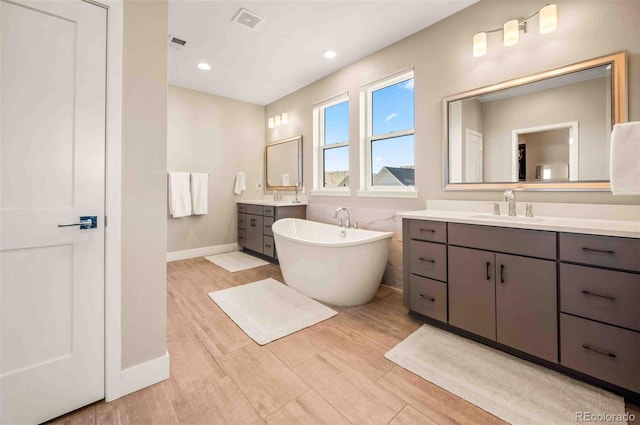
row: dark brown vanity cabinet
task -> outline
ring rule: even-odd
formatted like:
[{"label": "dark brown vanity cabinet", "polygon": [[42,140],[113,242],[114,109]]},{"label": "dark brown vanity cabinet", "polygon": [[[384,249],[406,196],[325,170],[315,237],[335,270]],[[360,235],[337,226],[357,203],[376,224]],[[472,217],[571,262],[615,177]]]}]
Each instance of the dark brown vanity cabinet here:
[{"label": "dark brown vanity cabinet", "polygon": [[559,237],[560,255],[560,318],[561,364],[570,368],[633,391],[640,393],[640,239],[561,233]]},{"label": "dark brown vanity cabinet", "polygon": [[277,255],[271,227],[274,222],[281,218],[306,218],[306,206],[302,205],[278,206],[247,204],[238,204],[238,245],[246,249],[263,255],[272,259],[276,259]]},{"label": "dark brown vanity cabinet", "polygon": [[403,225],[405,272],[404,300],[411,312],[446,323],[441,325],[455,332],[461,330],[479,336],[482,342],[496,341],[500,348],[509,347],[556,364],[554,368],[566,373],[572,370],[589,377],[597,378],[597,383],[615,391],[632,391],[636,400],[640,395],[640,239],[454,223],[437,222],[404,218]]},{"label": "dark brown vanity cabinet", "polygon": [[[492,241],[487,244],[506,252],[512,251],[527,252],[527,248],[502,243],[501,238],[518,240],[518,244],[526,244],[528,237],[547,246],[555,257],[555,236],[551,231],[541,235],[534,231],[474,226],[449,223],[449,244],[448,248],[449,268],[449,324],[535,356],[554,362],[558,362],[557,329],[557,285],[555,261],[458,246],[453,244],[483,246],[475,240],[468,241],[469,234],[476,234],[482,240]],[[537,245],[530,250],[537,251],[541,246]]]},{"label": "dark brown vanity cabinet", "polygon": [[439,321],[447,323],[447,268],[446,223],[417,220],[405,220],[403,230],[405,241],[404,262],[408,265],[405,277],[410,285],[404,292],[405,302],[411,310]]}]

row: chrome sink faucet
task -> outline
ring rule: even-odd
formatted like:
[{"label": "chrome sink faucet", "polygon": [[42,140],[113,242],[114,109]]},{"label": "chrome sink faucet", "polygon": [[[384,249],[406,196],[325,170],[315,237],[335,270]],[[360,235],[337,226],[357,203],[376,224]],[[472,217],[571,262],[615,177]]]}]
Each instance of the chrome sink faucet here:
[{"label": "chrome sink faucet", "polygon": [[[344,224],[346,228],[350,228],[350,217],[348,209],[345,207],[341,207],[337,209],[336,210],[334,214],[334,218],[339,218],[340,213],[343,211],[345,212],[345,220]],[[342,220],[339,219],[338,224],[341,228],[342,226]]]},{"label": "chrome sink faucet", "polygon": [[516,216],[516,196],[514,191],[512,190],[508,190],[504,192],[504,201],[508,201],[508,216]]}]

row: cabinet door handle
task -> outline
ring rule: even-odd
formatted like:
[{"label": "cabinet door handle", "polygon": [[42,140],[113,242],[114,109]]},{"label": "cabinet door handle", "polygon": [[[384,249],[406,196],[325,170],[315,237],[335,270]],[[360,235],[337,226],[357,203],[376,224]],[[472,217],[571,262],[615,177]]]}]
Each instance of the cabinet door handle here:
[{"label": "cabinet door handle", "polygon": [[490,280],[490,264],[492,263],[488,262],[486,264],[486,279],[489,280]]},{"label": "cabinet door handle", "polygon": [[616,297],[614,296],[602,294],[594,293],[586,290],[582,290],[582,293],[586,295],[602,298],[612,301],[615,301]]},{"label": "cabinet door handle", "polygon": [[271,225],[265,225],[266,228],[271,228]]},{"label": "cabinet door handle", "polygon": [[271,248],[271,245],[265,244],[265,247],[270,248]]},{"label": "cabinet door handle", "polygon": [[424,262],[435,263],[435,260],[431,259],[428,259],[423,257],[419,257],[419,260]]},{"label": "cabinet door handle", "polygon": [[611,250],[605,250],[592,248],[586,247],[582,247],[582,250],[585,251],[591,252],[600,253],[611,255],[615,255],[615,251]]},{"label": "cabinet door handle", "polygon": [[419,297],[421,299],[426,299],[430,301],[435,302],[435,298],[426,296],[423,294],[419,294],[418,298]]},{"label": "cabinet door handle", "polygon": [[582,347],[583,349],[594,352],[595,353],[610,357],[615,358],[617,357],[615,353],[613,353],[595,348],[585,344],[583,344]]},{"label": "cabinet door handle", "polygon": [[505,282],[504,273],[504,265],[501,264],[500,267],[500,273],[501,279],[501,283],[503,283]]},{"label": "cabinet door handle", "polygon": [[435,230],[433,229],[420,228],[419,231],[422,232],[428,232],[435,233]]}]

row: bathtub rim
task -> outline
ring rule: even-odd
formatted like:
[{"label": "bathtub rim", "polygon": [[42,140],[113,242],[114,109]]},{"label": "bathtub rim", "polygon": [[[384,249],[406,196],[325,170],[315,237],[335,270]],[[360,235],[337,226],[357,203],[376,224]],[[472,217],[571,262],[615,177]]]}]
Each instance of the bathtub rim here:
[{"label": "bathtub rim", "polygon": [[350,241],[342,241],[338,240],[334,242],[315,241],[298,237],[283,234],[278,228],[284,226],[286,222],[310,222],[325,227],[331,228],[338,230],[339,226],[326,223],[318,222],[310,220],[295,218],[283,218],[273,223],[272,228],[274,235],[289,241],[305,245],[323,248],[337,248],[361,245],[381,240],[393,238],[394,233],[367,229],[356,229],[350,228],[346,230],[350,232],[367,233],[372,235],[365,239],[361,239]]}]

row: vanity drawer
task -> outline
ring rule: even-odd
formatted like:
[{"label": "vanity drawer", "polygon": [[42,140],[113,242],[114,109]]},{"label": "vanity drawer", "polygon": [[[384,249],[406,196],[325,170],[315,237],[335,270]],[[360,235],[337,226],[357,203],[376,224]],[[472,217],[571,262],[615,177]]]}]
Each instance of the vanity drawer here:
[{"label": "vanity drawer", "polygon": [[561,324],[561,364],[565,366],[619,386],[640,393],[640,333],[635,332],[568,315],[563,313],[560,318]]},{"label": "vanity drawer", "polygon": [[410,240],[410,262],[409,269],[410,273],[442,281],[447,281],[446,245],[420,241]]},{"label": "vanity drawer", "polygon": [[592,235],[564,233],[560,233],[560,260],[566,261],[626,270],[636,271],[640,271],[640,239]]},{"label": "vanity drawer", "polygon": [[265,217],[263,222],[264,230],[263,228],[263,233],[264,235],[273,236],[272,229],[272,225],[274,221],[274,219],[270,217]]},{"label": "vanity drawer", "polygon": [[421,220],[409,220],[409,234],[411,239],[421,240],[445,243],[447,241],[446,226],[446,222],[441,222]]},{"label": "vanity drawer", "polygon": [[241,229],[246,229],[246,214],[244,213],[239,213],[238,216],[238,228]]},{"label": "vanity drawer", "polygon": [[413,311],[446,323],[447,319],[447,284],[411,274],[410,277],[410,297],[409,308]]},{"label": "vanity drawer", "polygon": [[560,264],[560,279],[561,311],[572,314],[640,331],[640,310],[637,305],[640,298],[640,274],[635,274],[568,264]]},{"label": "vanity drawer", "polygon": [[513,228],[474,225],[454,223],[448,223],[448,238],[449,244],[480,249],[556,260],[556,232],[542,231]]},{"label": "vanity drawer", "polygon": [[243,229],[238,229],[238,245],[242,247],[246,246],[245,245],[245,230]]},{"label": "vanity drawer", "polygon": [[245,210],[245,204],[239,204],[237,205],[238,207],[238,213],[243,213],[247,212]]},{"label": "vanity drawer", "polygon": [[248,214],[260,215],[264,215],[263,212],[264,207],[261,205],[252,205],[246,204],[245,207],[245,212]]},{"label": "vanity drawer", "polygon": [[274,257],[275,252],[274,243],[273,237],[268,236],[264,236],[263,249],[263,254],[272,257]]},{"label": "vanity drawer", "polygon": [[274,217],[275,213],[275,207],[271,206],[263,206],[263,215],[266,216],[270,217]]}]

